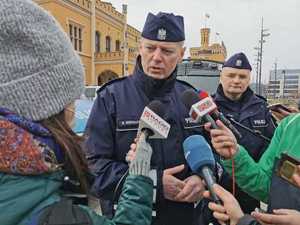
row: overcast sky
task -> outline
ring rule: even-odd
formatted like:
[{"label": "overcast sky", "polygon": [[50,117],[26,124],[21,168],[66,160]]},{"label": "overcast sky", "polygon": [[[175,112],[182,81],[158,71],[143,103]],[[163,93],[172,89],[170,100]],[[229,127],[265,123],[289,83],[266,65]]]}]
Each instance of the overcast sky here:
[{"label": "overcast sky", "polygon": [[[274,69],[274,63],[277,57],[278,69],[300,69],[300,0],[106,0],[111,3],[118,11],[122,11],[122,4],[128,4],[128,23],[141,31],[148,12],[156,13],[160,11],[171,12],[184,16],[185,21],[186,43],[187,48],[200,46],[200,30],[205,24],[205,13],[209,14],[210,18],[207,20],[207,24],[211,29],[211,42],[223,40],[227,48],[228,56],[241,51],[245,52],[249,59],[251,64],[255,65],[255,54],[258,54],[253,48],[258,45],[260,33],[262,15],[264,18],[264,27],[269,29],[271,35],[267,37],[263,52],[263,73],[265,82],[269,75],[269,70]],[[219,38],[215,34],[216,32],[220,33]],[[255,68],[252,75],[255,76]]]}]

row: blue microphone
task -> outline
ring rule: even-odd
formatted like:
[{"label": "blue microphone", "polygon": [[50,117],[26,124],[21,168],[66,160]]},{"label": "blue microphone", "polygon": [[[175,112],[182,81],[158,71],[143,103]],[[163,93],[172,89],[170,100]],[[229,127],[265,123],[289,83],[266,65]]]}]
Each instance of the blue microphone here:
[{"label": "blue microphone", "polygon": [[192,135],[185,139],[183,146],[185,158],[189,166],[194,173],[198,174],[201,178],[205,180],[207,187],[214,202],[218,204],[222,204],[220,200],[213,190],[213,185],[216,179],[215,178],[212,171],[214,170],[215,166],[215,160],[210,146],[204,138],[203,136],[199,135]]}]

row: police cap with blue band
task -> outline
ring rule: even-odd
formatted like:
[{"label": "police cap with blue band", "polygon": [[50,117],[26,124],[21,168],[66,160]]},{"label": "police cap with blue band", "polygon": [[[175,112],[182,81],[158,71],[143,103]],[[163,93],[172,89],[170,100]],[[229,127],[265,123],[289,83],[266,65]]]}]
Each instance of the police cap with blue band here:
[{"label": "police cap with blue band", "polygon": [[148,14],[141,36],[147,39],[158,41],[171,42],[178,42],[183,41],[185,40],[184,25],[184,20],[182,16],[175,15],[171,13],[166,13],[160,12],[156,15],[155,15],[151,13]]},{"label": "police cap with blue band", "polygon": [[252,68],[245,54],[241,52],[236,54],[235,54],[232,56],[224,63],[223,68],[225,67],[229,67],[239,69],[247,69],[251,71],[252,71]]}]

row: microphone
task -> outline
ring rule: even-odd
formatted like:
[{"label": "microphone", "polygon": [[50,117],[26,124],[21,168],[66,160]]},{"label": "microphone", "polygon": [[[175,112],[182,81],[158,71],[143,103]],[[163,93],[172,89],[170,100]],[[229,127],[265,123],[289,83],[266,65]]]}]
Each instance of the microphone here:
[{"label": "microphone", "polygon": [[139,124],[139,126],[137,136],[140,136],[141,134],[145,135],[146,140],[148,137],[152,139],[164,139],[168,137],[169,132],[170,128],[170,124],[169,124],[163,119],[161,118],[165,115],[165,110],[162,103],[161,102],[157,100],[153,100],[145,107],[140,119]]},{"label": "microphone", "polygon": [[192,171],[199,175],[203,179],[205,180],[207,187],[214,202],[221,205],[222,203],[221,201],[215,193],[213,189],[213,185],[216,181],[215,177],[212,172],[215,167],[215,162],[211,148],[202,135],[192,135],[185,139],[183,143],[184,155],[187,162]]},{"label": "microphone", "polygon": [[181,99],[185,106],[190,110],[189,114],[194,121],[198,123],[201,122],[210,122],[213,129],[218,129],[218,127],[215,122],[215,121],[210,115],[210,113],[216,109],[217,107],[210,97],[203,99],[199,101],[199,97],[197,93],[192,89],[187,89],[189,90],[184,91],[182,95],[181,94]]},{"label": "microphone", "polygon": [[[223,122],[225,126],[229,128],[238,139],[241,139],[242,137],[241,133],[237,130],[235,126],[231,123],[229,119],[226,118],[222,112],[219,112],[217,108],[210,113],[210,114],[214,120],[218,120],[218,119]],[[199,96],[200,100],[207,98],[209,98],[213,101],[211,97],[210,97],[206,91],[200,90],[199,92]]]}]

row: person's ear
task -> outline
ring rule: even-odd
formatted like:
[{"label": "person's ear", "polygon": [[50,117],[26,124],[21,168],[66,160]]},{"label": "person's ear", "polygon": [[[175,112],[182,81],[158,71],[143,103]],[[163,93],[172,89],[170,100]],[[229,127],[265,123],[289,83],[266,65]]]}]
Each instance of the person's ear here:
[{"label": "person's ear", "polygon": [[180,50],[180,56],[179,63],[182,62],[183,58],[185,53],[186,47],[182,47]]}]

